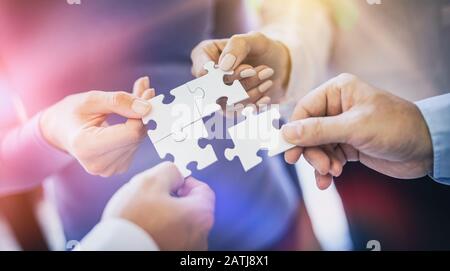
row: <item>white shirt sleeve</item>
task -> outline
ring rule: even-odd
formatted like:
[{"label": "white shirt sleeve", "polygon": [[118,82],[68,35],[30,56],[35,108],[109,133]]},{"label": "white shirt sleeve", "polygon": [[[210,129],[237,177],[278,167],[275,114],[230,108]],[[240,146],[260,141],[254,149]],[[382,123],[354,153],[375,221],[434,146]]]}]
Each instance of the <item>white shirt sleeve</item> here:
[{"label": "white shirt sleeve", "polygon": [[108,219],[101,222],[92,229],[75,249],[75,250],[88,251],[155,251],[159,250],[158,246],[147,232],[135,224],[125,219]]},{"label": "white shirt sleeve", "polygon": [[291,111],[296,102],[325,79],[334,38],[334,26],[329,7],[323,1],[313,0],[264,0],[261,11],[261,15],[263,27],[262,32],[273,39],[279,40],[286,45],[290,53],[291,59],[291,70],[289,82],[285,98],[283,102],[283,113],[291,113],[286,111]]}]

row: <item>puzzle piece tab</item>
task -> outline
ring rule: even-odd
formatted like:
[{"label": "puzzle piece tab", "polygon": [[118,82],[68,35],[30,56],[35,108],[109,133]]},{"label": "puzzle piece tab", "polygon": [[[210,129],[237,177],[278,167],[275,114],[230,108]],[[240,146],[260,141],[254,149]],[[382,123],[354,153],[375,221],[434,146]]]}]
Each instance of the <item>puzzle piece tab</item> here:
[{"label": "puzzle piece tab", "polygon": [[209,135],[202,120],[199,120],[186,127],[185,127],[178,131],[154,144],[156,150],[161,158],[164,159],[169,154],[173,155],[174,159],[174,163],[179,169],[183,176],[187,177],[191,175],[191,171],[186,167],[192,162],[197,162],[197,169],[203,169],[217,161],[217,157],[211,145],[201,148],[198,144],[199,138],[205,138]]},{"label": "puzzle piece tab", "polygon": [[235,80],[231,86],[224,83],[224,76],[233,74],[233,72],[225,72],[215,66],[215,63],[211,61],[206,63],[203,67],[209,72],[206,75],[188,82],[187,85],[191,92],[196,95],[202,97],[201,99],[196,99],[196,104],[198,108],[199,112],[202,117],[208,116],[221,109],[217,102],[218,99],[226,97],[228,106],[234,105],[248,98],[249,96],[239,81]]},{"label": "puzzle piece tab", "polygon": [[274,107],[257,115],[254,112],[254,108],[251,106],[245,108],[241,113],[247,118],[238,124],[228,129],[229,134],[234,142],[234,148],[225,150],[225,157],[230,161],[238,156],[245,171],[247,171],[262,162],[262,158],[257,155],[258,151],[263,149],[268,150],[268,155],[272,157],[288,150],[295,146],[286,142],[281,134],[281,130],[274,127],[272,122],[280,118],[280,114],[277,108]]}]

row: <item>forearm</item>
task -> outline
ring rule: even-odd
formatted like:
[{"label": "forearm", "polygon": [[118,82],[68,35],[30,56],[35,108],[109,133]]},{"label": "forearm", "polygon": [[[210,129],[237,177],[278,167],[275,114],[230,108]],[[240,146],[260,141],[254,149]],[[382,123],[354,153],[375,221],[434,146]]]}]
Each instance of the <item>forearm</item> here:
[{"label": "forearm", "polygon": [[421,112],[427,124],[431,137],[433,148],[433,171],[429,175],[438,182],[450,185],[450,94],[443,95],[417,102],[417,105]]},{"label": "forearm", "polygon": [[53,174],[69,164],[72,160],[71,156],[56,149],[48,144],[41,134],[39,124],[39,114],[23,125],[6,131],[0,139],[0,194],[5,194],[17,192],[31,188],[39,184],[47,177]]}]

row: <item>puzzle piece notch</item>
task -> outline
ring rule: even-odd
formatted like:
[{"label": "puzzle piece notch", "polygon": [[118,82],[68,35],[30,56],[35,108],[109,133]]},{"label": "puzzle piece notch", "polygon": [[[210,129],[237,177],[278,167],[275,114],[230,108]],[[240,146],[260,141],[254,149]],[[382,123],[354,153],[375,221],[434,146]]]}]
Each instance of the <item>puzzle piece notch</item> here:
[{"label": "puzzle piece notch", "polygon": [[274,107],[259,114],[255,114],[254,107],[250,106],[243,109],[242,114],[247,118],[238,124],[228,129],[229,134],[234,142],[234,148],[225,150],[225,155],[226,159],[231,161],[236,157],[238,157],[245,171],[247,171],[262,162],[262,159],[256,154],[261,150],[268,150],[268,155],[271,157],[286,151],[294,147],[294,145],[286,142],[281,134],[281,130],[274,127],[272,122],[280,118],[280,114],[277,108]]},{"label": "puzzle piece notch", "polygon": [[217,102],[220,98],[227,98],[227,105],[231,106],[249,98],[248,94],[240,82],[236,80],[230,85],[224,84],[224,76],[233,74],[232,70],[227,72],[217,68],[214,62],[210,61],[203,66],[209,72],[205,75],[186,83],[192,94],[195,94],[202,98],[196,100],[196,105],[201,116],[204,117],[208,116],[215,112],[219,111],[221,109]]},{"label": "puzzle piece notch", "polygon": [[179,139],[179,135],[173,134],[154,144],[156,150],[159,156],[163,159],[170,153],[174,158],[174,163],[179,169],[183,176],[183,177],[187,177],[191,175],[191,171],[187,168],[190,163],[195,162],[197,163],[197,169],[203,169],[217,161],[217,157],[211,145],[208,145],[203,148],[200,147],[198,143],[199,139],[207,137],[208,133],[202,120],[199,120],[186,127],[185,127],[180,131],[184,135]]},{"label": "puzzle piece notch", "polygon": [[231,161],[237,157],[238,157],[245,171],[249,170],[257,165],[262,162],[262,158],[255,154],[260,150],[260,146],[259,142],[255,142],[254,140],[249,140],[247,141],[241,141],[242,144],[235,144],[235,148],[229,148],[225,150],[224,155],[227,160]]}]

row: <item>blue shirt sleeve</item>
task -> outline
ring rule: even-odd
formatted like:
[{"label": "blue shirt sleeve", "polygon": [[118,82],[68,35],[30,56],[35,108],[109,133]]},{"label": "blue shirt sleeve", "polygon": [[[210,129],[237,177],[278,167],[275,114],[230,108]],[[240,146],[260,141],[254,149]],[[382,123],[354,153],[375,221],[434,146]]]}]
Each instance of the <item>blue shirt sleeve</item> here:
[{"label": "blue shirt sleeve", "polygon": [[430,175],[437,182],[450,185],[450,93],[443,95],[434,97],[417,102],[416,104],[421,112],[428,126],[432,141],[434,158],[433,171]]}]

